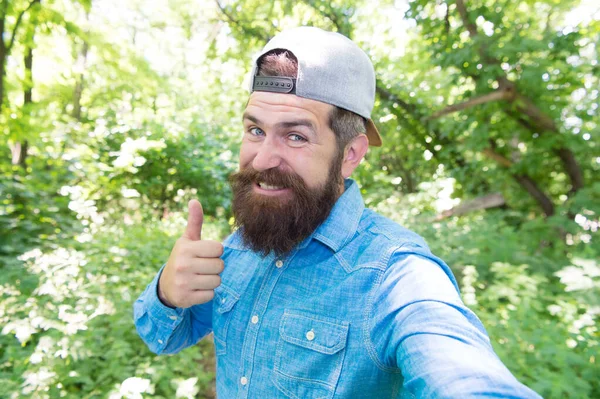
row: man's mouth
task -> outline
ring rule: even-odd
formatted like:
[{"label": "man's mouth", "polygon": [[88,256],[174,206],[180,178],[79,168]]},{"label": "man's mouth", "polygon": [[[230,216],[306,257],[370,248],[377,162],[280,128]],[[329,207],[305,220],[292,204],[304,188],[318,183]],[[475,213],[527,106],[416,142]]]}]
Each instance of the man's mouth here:
[{"label": "man's mouth", "polygon": [[266,190],[273,191],[277,190],[281,190],[285,187],[270,185],[269,185],[263,182],[258,182],[258,185],[261,189]]}]

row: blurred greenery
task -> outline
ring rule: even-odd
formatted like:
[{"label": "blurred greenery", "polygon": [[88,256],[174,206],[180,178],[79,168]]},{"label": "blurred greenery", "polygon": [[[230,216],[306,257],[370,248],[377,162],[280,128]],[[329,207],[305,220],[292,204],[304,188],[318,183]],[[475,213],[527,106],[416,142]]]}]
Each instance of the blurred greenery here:
[{"label": "blurred greenery", "polygon": [[[230,193],[226,178],[236,167],[241,131],[240,116],[247,98],[246,84],[252,55],[279,30],[298,25],[313,25],[343,33],[357,42],[372,58],[377,72],[377,98],[373,117],[383,137],[384,147],[372,149],[355,174],[368,206],[425,236],[432,249],[452,267],[462,287],[463,298],[484,322],[499,356],[517,378],[547,398],[600,398],[598,318],[600,314],[600,192],[598,138],[600,8],[595,0],[411,0],[196,1],[170,0],[2,0],[0,7],[0,303],[0,398],[214,398],[214,357],[210,339],[171,358],[152,355],[134,332],[131,305],[165,260],[185,221],[185,205],[190,198],[200,198],[207,216],[202,237],[222,239],[231,231]],[[502,196],[502,205],[485,210],[472,210],[471,202],[491,193]]]}]

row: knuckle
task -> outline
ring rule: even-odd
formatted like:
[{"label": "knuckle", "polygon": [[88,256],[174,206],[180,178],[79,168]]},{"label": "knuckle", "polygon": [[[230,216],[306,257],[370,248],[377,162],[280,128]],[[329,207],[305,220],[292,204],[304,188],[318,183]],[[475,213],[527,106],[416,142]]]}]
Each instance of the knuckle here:
[{"label": "knuckle", "polygon": [[181,279],[175,279],[174,284],[175,288],[179,291],[182,291],[186,289],[187,285],[187,281],[184,279],[179,278]]},{"label": "knuckle", "polygon": [[220,273],[224,271],[225,265],[223,260],[219,259],[217,265],[217,273]]},{"label": "knuckle", "polygon": [[214,298],[214,291],[212,290],[208,290],[204,292],[203,296],[205,300],[206,303]]},{"label": "knuckle", "polygon": [[220,257],[223,253],[224,249],[222,244],[218,241],[211,240],[208,240],[204,241],[204,248],[208,251],[214,256],[212,257]]},{"label": "knuckle", "polygon": [[187,267],[184,262],[181,262],[181,260],[177,260],[174,265],[174,268],[176,272],[184,272],[187,268]]}]

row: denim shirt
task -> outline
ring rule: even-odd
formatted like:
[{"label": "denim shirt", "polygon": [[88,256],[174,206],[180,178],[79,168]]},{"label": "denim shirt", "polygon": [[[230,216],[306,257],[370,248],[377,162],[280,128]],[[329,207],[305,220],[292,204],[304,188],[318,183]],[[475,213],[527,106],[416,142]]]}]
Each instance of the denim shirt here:
[{"label": "denim shirt", "polygon": [[307,399],[350,398],[463,398],[471,397],[540,398],[537,394],[517,381],[495,354],[482,323],[461,301],[456,281],[447,265],[432,254],[420,236],[365,208],[357,184],[347,179],[345,192],[338,200],[326,221],[286,257],[260,256],[245,247],[238,232],[233,234],[224,241],[222,282],[211,302],[186,309],[164,307],[156,295],[159,273],[134,304],[135,323],[139,334],[153,352],[160,354],[172,354],[196,343],[213,331],[217,369],[216,387],[219,398],[284,398]]}]

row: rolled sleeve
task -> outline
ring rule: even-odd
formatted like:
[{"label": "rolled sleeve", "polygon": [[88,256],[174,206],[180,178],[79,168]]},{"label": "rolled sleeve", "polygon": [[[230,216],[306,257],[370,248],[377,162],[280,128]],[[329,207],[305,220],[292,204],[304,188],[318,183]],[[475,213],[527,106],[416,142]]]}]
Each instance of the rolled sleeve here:
[{"label": "rolled sleeve", "polygon": [[178,308],[171,308],[163,304],[160,300],[157,293],[158,282],[164,266],[159,272],[133,305],[135,326],[139,335],[153,353],[160,354],[172,354],[196,343],[211,331],[212,301],[208,303],[194,306],[188,309]]}]

